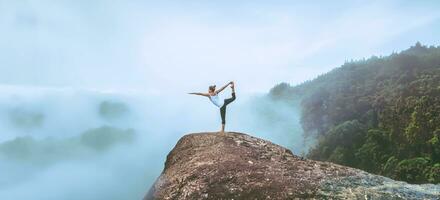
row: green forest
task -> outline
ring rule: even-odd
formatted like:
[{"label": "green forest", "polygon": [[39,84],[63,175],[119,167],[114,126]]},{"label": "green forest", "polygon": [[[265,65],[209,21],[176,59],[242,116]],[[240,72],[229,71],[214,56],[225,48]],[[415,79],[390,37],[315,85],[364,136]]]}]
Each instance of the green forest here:
[{"label": "green forest", "polygon": [[440,47],[428,47],[418,43],[406,50],[383,57],[373,57],[356,61],[350,61],[335,69],[314,79],[295,86],[283,83],[272,88],[269,94],[271,98],[289,103],[301,107],[301,123],[304,133],[304,137],[311,137],[316,138],[316,143],[307,154],[308,158],[317,160],[328,161],[361,169],[369,172],[412,183],[440,183]]}]

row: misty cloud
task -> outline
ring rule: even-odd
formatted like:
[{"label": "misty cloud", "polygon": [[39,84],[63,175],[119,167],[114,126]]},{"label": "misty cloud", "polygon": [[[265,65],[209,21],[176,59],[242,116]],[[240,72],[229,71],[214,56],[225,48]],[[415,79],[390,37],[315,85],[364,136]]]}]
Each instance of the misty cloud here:
[{"label": "misty cloud", "polygon": [[100,103],[99,108],[99,115],[105,119],[109,120],[118,119],[118,118],[123,117],[129,113],[129,109],[128,106],[123,103],[119,102],[108,101],[104,101]]},{"label": "misty cloud", "polygon": [[18,107],[19,108],[14,108],[9,111],[8,116],[9,114],[9,119],[13,126],[19,129],[23,129],[26,130],[41,127],[44,122],[44,114],[40,112],[28,110]]},{"label": "misty cloud", "polygon": [[237,2],[225,1],[220,3],[191,1],[180,2],[126,1],[111,2],[103,1],[30,1],[0,1],[0,70],[0,84],[64,87],[91,88],[121,92],[130,90],[157,94],[161,92],[177,92],[204,87],[214,81],[226,82],[232,79],[237,81],[245,93],[264,92],[281,81],[299,83],[325,72],[349,59],[359,59],[373,54],[382,55],[403,49],[419,40],[425,44],[439,45],[438,41],[440,17],[437,11],[440,5],[435,2],[377,1],[373,2],[357,1],[322,2],[317,3],[280,1],[243,1]]},{"label": "misty cloud", "polygon": [[0,143],[0,157],[13,161],[28,162],[37,165],[48,165],[66,159],[77,159],[98,152],[106,151],[114,145],[123,144],[128,144],[134,140],[134,130],[129,129],[125,130],[107,126],[103,126],[98,128],[88,130],[78,136],[69,138],[61,139],[50,137],[41,140],[35,139],[30,136],[18,137],[12,140]]}]

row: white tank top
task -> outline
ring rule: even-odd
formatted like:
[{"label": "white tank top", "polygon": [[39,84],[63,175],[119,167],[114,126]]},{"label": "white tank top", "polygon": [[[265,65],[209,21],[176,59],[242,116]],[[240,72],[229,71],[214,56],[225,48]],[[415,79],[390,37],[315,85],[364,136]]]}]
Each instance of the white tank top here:
[{"label": "white tank top", "polygon": [[209,98],[212,103],[216,106],[220,108],[221,107],[223,106],[224,102],[218,95],[217,93],[216,95],[212,96],[210,94]]}]

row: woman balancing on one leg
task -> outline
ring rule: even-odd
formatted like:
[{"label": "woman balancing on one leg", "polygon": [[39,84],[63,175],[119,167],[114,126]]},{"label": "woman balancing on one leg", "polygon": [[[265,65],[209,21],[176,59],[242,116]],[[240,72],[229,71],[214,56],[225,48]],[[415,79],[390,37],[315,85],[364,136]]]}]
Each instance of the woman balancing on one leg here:
[{"label": "woman balancing on one leg", "polygon": [[[218,90],[216,90],[216,85],[209,86],[208,93],[188,93],[191,94],[204,96],[209,98],[212,103],[216,106],[220,108],[220,111],[222,122],[221,132],[223,133],[225,128],[225,123],[226,109],[227,105],[234,101],[236,98],[235,93],[234,82],[232,81],[227,84]],[[227,99],[221,100],[218,95],[221,92],[227,87],[229,86],[229,84],[232,90],[232,97]]]}]

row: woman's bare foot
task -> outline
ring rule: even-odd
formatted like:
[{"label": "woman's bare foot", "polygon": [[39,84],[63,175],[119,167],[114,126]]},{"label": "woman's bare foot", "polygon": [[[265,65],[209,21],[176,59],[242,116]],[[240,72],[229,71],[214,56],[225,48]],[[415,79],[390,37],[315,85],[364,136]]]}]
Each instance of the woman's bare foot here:
[{"label": "woman's bare foot", "polygon": [[224,133],[225,125],[223,123],[221,129],[220,133],[223,134]]},{"label": "woman's bare foot", "polygon": [[230,86],[232,90],[232,93],[235,93],[235,84],[232,80],[231,82],[231,86]]}]

